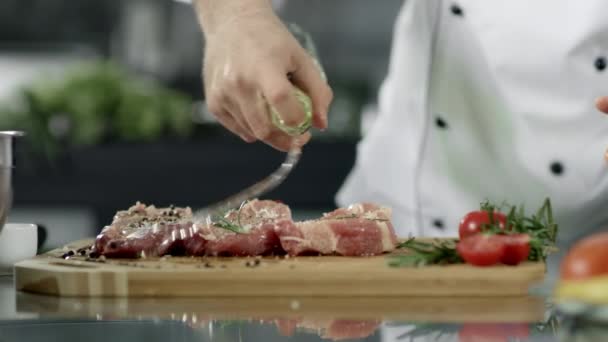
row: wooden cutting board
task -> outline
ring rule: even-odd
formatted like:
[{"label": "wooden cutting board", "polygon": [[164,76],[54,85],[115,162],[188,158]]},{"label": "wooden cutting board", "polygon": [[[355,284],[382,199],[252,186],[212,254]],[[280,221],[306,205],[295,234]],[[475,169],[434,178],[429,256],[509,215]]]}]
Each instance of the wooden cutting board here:
[{"label": "wooden cutting board", "polygon": [[126,260],[86,261],[84,257],[75,257],[65,260],[60,257],[67,250],[75,250],[90,245],[92,240],[75,242],[67,246],[19,263],[15,267],[15,278],[16,290],[61,296],[114,297],[207,297],[230,296],[329,296],[336,297],[359,296],[525,296],[532,285],[543,281],[546,266],[542,263],[526,263],[513,267],[503,265],[483,268],[466,265],[432,266],[417,268],[395,268],[387,266],[387,256],[360,257],[316,256],[289,258],[280,257],[258,258],[209,258],[175,257],[138,260]]},{"label": "wooden cutting board", "polygon": [[144,298],[138,297],[100,298],[66,297],[44,296],[22,292],[17,295],[16,302],[17,312],[25,315],[34,314],[41,318],[73,318],[77,319],[90,318],[132,319],[136,318],[191,321],[222,321],[276,318],[291,319],[296,318],[330,320],[368,320],[437,323],[467,323],[497,322],[504,323],[527,322],[542,322],[545,318],[545,298],[530,296],[476,297],[390,297],[383,296],[349,297],[252,297]]}]

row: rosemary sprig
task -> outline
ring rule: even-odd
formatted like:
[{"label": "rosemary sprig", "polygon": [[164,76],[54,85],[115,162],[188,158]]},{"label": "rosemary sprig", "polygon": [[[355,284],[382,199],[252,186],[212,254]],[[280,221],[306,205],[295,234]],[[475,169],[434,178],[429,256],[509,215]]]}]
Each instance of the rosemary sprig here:
[{"label": "rosemary sprig", "polygon": [[242,234],[247,233],[245,229],[241,226],[232,222],[224,217],[217,217],[213,222],[213,226],[227,230],[231,231],[238,234]]},{"label": "rosemary sprig", "polygon": [[231,221],[227,218],[232,210],[229,210],[222,215],[218,215],[212,221],[213,226],[223,229],[231,231],[238,234],[244,234],[248,231],[242,227],[241,220],[241,212],[243,208],[248,201],[244,201],[238,208],[237,213],[236,223]]},{"label": "rosemary sprig", "polygon": [[[421,323],[417,324],[414,324],[414,328],[396,337],[396,340],[407,340],[412,341],[419,338],[425,338],[428,340],[432,340],[437,341],[441,340],[443,336],[452,336],[457,334],[462,328],[462,324],[448,324],[426,323]],[[405,325],[412,325],[409,322]]]},{"label": "rosemary sprig", "polygon": [[398,245],[397,248],[410,250],[408,254],[391,256],[389,262],[389,266],[394,267],[404,267],[421,266],[433,264],[447,264],[460,263],[463,261],[456,251],[454,242],[437,240],[432,242],[423,242],[415,240],[415,238],[409,238],[408,240]]},{"label": "rosemary sprig", "polygon": [[505,229],[501,228],[498,223],[493,221],[494,217],[493,213],[497,211],[498,207],[488,202],[482,203],[481,209],[488,212],[491,223],[483,225],[480,230],[485,233],[494,234],[507,234],[522,233],[530,235],[530,254],[528,260],[533,261],[545,261],[549,254],[555,250],[555,246],[557,239],[558,225],[554,222],[551,202],[547,197],[541,206],[535,214],[529,217],[527,216],[523,207],[509,206],[503,204],[499,209],[508,208],[507,220]]},{"label": "rosemary sprig", "polygon": [[362,219],[370,221],[382,222],[386,222],[390,220],[385,218],[381,218],[367,217],[363,215],[351,214],[350,215],[346,215],[329,217],[324,217],[323,219],[329,220],[333,220],[358,219]]},{"label": "rosemary sprig", "polygon": [[[534,215],[527,217],[523,207],[509,206],[505,227],[501,227],[499,222],[495,222],[494,213],[508,207],[505,203],[498,207],[486,201],[481,204],[481,210],[487,211],[491,223],[480,226],[480,231],[486,234],[511,234],[522,233],[530,236],[530,246],[529,261],[545,261],[549,254],[556,250],[555,244],[557,240],[558,226],[554,220],[550,199],[546,198],[543,204]],[[455,247],[458,240],[450,241],[435,241],[431,243],[416,241],[413,237],[397,246],[398,249],[407,249],[409,254],[389,256],[389,266],[396,267],[403,267],[420,266],[434,264],[450,264],[463,262]]]},{"label": "rosemary sprig", "polygon": [[527,218],[522,206],[518,210],[513,206],[507,216],[507,224],[508,230],[517,233],[524,233],[529,235],[531,239],[530,242],[531,251],[528,260],[533,261],[545,261],[549,254],[557,249],[555,246],[557,241],[558,227],[553,218],[553,213],[550,200],[546,198],[543,204],[538,210],[536,214]]}]

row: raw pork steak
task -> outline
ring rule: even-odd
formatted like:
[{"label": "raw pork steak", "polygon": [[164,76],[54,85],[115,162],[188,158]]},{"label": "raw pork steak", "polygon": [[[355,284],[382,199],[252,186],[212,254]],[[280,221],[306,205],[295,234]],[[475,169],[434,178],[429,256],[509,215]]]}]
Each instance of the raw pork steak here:
[{"label": "raw pork steak", "polygon": [[298,331],[303,331],[315,333],[321,338],[336,341],[343,340],[362,339],[371,336],[379,327],[382,321],[374,320],[350,320],[316,319],[292,318],[288,319],[278,319],[274,322],[281,335],[291,337]]},{"label": "raw pork steak", "polygon": [[357,256],[377,255],[394,249],[397,241],[391,222],[391,213],[390,209],[371,204],[358,204],[336,210],[317,220],[294,223],[288,206],[275,201],[255,199],[245,203],[241,208],[229,212],[222,218],[213,222],[193,223],[192,211],[188,208],[158,208],[138,203],[127,210],[116,213],[111,225],[105,227],[96,239],[94,249],[97,254],[115,258],[132,258],[173,254],[184,254],[194,256],[251,256],[288,253],[292,255],[311,254]]},{"label": "raw pork steak", "polygon": [[391,221],[391,209],[367,203],[359,203],[324,214],[322,218],[316,220],[300,222],[290,225],[277,226],[276,231],[284,250],[291,255],[318,254],[326,255],[335,254],[347,256],[371,256],[394,250],[397,240]]},{"label": "raw pork steak", "polygon": [[105,227],[97,237],[94,246],[94,251],[98,254],[116,258],[133,258],[149,256],[158,256],[173,253],[179,254],[183,249],[183,239],[187,236],[192,224],[192,212],[190,208],[177,208],[173,207],[163,208],[158,208],[137,202],[134,206],[125,211],[118,212],[110,225]]},{"label": "raw pork steak", "polygon": [[[190,255],[235,256],[250,256],[274,254],[284,254],[279,239],[274,230],[286,229],[293,226],[290,208],[285,205],[271,200],[253,200],[245,203],[240,209],[231,211],[219,222],[209,225],[195,225],[197,231],[193,238],[196,242],[186,242],[186,252]],[[237,229],[242,229],[242,234],[226,229],[227,225]]]}]

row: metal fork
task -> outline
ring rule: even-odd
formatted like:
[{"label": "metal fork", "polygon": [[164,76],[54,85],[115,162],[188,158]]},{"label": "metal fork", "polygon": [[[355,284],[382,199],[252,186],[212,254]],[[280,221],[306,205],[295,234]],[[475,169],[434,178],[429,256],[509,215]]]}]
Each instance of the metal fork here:
[{"label": "metal fork", "polygon": [[221,201],[194,212],[194,222],[211,222],[213,215],[238,207],[244,202],[250,199],[259,197],[268,192],[274,189],[284,181],[300,160],[301,150],[299,147],[293,147],[287,154],[285,161],[271,174],[262,180],[243,190]]}]

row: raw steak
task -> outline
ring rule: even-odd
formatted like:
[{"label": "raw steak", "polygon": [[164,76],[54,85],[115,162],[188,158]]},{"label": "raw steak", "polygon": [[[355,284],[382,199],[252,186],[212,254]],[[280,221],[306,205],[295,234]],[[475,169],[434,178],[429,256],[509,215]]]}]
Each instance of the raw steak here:
[{"label": "raw steak", "polygon": [[[284,254],[275,230],[288,229],[294,225],[291,216],[291,212],[288,206],[274,201],[266,200],[252,200],[244,204],[240,209],[229,212],[222,222],[200,226],[196,225],[198,230],[194,237],[197,242],[186,242],[186,253],[190,255],[235,256],[250,256],[274,254]],[[219,227],[223,224],[243,228],[243,234]],[[190,244],[195,245],[199,248],[192,248]]]},{"label": "raw steak", "polygon": [[381,321],[369,320],[334,320],[324,331],[322,338],[330,339],[334,341],[343,340],[362,339],[370,336],[380,327]]},{"label": "raw steak", "polygon": [[275,323],[280,334],[284,336],[291,337],[298,331],[305,332],[303,331],[311,332],[324,339],[336,341],[354,339],[362,339],[371,336],[379,327],[382,321],[374,320],[339,320],[317,319],[313,320],[309,319],[277,319]]},{"label": "raw steak", "polygon": [[97,237],[94,246],[94,251],[99,254],[115,258],[133,258],[149,256],[158,256],[171,253],[180,254],[183,249],[183,239],[188,236],[192,226],[192,212],[190,208],[177,208],[173,207],[163,208],[158,208],[137,202],[134,206],[125,211],[118,212],[110,225],[105,227]]},{"label": "raw steak", "polygon": [[280,225],[275,228],[283,249],[290,255],[320,254],[325,255],[337,254],[347,256],[371,256],[394,250],[397,240],[391,221],[391,209],[367,203],[359,203],[324,214],[321,219],[296,223],[292,225]]},{"label": "raw steak", "polygon": [[325,214],[318,220],[293,223],[289,207],[278,202],[267,200],[252,200],[244,204],[241,208],[231,211],[221,219],[213,222],[193,223],[192,211],[188,208],[158,208],[138,203],[127,210],[118,212],[109,226],[105,227],[96,239],[94,250],[98,254],[116,258],[132,258],[173,254],[184,254],[194,256],[251,256],[288,253],[292,255],[312,254],[358,256],[376,255],[395,249],[396,237],[390,221],[391,215],[390,209],[371,204],[357,204]]}]

